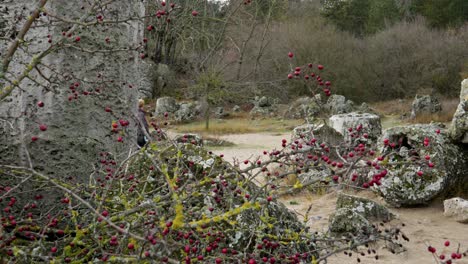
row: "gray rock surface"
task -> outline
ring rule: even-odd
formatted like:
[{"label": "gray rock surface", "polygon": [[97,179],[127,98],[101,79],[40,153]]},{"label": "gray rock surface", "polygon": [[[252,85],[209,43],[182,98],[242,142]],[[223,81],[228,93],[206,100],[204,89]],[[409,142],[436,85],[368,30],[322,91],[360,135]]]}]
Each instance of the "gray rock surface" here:
[{"label": "gray rock surface", "polygon": [[232,112],[237,113],[241,111],[241,107],[239,105],[235,105],[232,109]]},{"label": "gray rock surface", "polygon": [[254,102],[254,108],[250,111],[250,115],[253,116],[259,116],[263,117],[270,116],[274,116],[276,112],[275,106],[276,102],[271,98],[269,98],[265,96],[260,97],[256,96],[254,99],[253,104]]},{"label": "gray rock surface", "polygon": [[320,114],[322,110],[320,101],[316,98],[306,97],[301,97],[291,103],[291,106],[290,106],[285,114],[285,118],[299,119],[301,118],[312,119]]},{"label": "gray rock surface", "polygon": [[[448,191],[466,178],[467,158],[459,146],[452,144],[448,136],[444,133],[436,133],[440,128],[435,125],[411,125],[411,126],[392,127],[384,132],[378,142],[378,149],[383,156],[396,152],[398,153],[390,156],[385,162],[389,165],[395,164],[396,167],[389,170],[386,176],[381,179],[381,185],[373,187],[385,200],[389,204],[395,206],[408,206],[424,204],[436,197]],[[385,146],[384,139],[397,144],[397,148],[393,149],[389,146]],[[430,156],[430,162],[434,164],[433,168],[428,168],[429,161],[425,161],[425,156]],[[417,171],[424,171],[422,176],[417,175]],[[423,145],[425,140],[429,142],[428,146]],[[396,164],[403,162],[401,165],[396,166]],[[370,176],[376,173],[372,172]]]},{"label": "gray rock surface", "polygon": [[457,142],[462,142],[460,143],[468,144],[468,79],[465,79],[461,84],[460,101],[451,123],[450,132],[451,137]]},{"label": "gray rock surface", "polygon": [[190,102],[188,103],[182,103],[178,104],[178,108],[179,109],[174,112],[174,119],[179,122],[183,122],[192,121],[196,119],[200,114],[200,111],[198,110],[198,106],[196,102]]},{"label": "gray rock surface", "polygon": [[[32,159],[33,166],[43,173],[53,174],[57,177],[67,177],[88,182],[93,166],[99,159],[99,153],[103,151],[117,153],[136,145],[136,126],[133,118],[136,113],[139,87],[148,87],[152,85],[145,75],[150,65],[141,60],[136,52],[123,52],[110,55],[106,53],[90,53],[71,48],[64,48],[45,57],[42,61],[42,74],[49,77],[55,83],[47,84],[34,69],[28,75],[46,85],[46,89],[27,79],[20,83],[21,90],[17,89],[0,104],[0,163],[27,165],[26,148]],[[1,37],[18,31],[23,25],[25,21],[14,21],[15,16],[27,17],[35,5],[30,0],[8,0],[0,2],[0,11],[8,7],[9,12],[2,13],[2,21],[9,26],[0,30]],[[111,47],[125,47],[137,45],[141,42],[144,28],[142,23],[131,21],[108,29],[105,34],[111,39]],[[34,27],[25,38],[30,41],[29,52],[36,53],[45,50],[50,45],[44,36],[51,35],[54,42],[60,39],[63,27]],[[103,40],[102,29],[76,27],[73,37],[80,35],[81,39],[75,46],[92,50],[107,49],[107,44]],[[62,17],[73,19],[77,18],[82,14],[81,5],[73,1],[58,0],[49,2],[46,7],[50,12]],[[139,0],[113,2],[107,8],[119,10],[119,18],[144,14],[144,5]],[[11,63],[7,76],[13,80],[32,60],[32,54],[18,52]],[[117,142],[118,135],[111,132],[111,122],[120,119],[129,121],[122,143]],[[4,54],[11,41],[0,40],[0,53]],[[79,83],[76,94],[72,93],[68,86],[74,83]],[[38,124],[46,124],[48,128],[45,132],[38,130]],[[41,109],[36,106],[39,99],[45,103]],[[104,112],[104,106],[110,107],[113,112]],[[31,142],[32,135],[40,138],[35,142]],[[116,19],[111,14],[105,19]],[[40,17],[45,23],[48,17]],[[53,72],[44,66],[53,67]],[[103,84],[103,78],[108,82]],[[5,85],[0,80],[0,86]]]},{"label": "gray rock surface", "polygon": [[338,197],[335,213],[330,217],[329,224],[330,231],[337,233],[345,233],[343,232],[355,233],[359,232],[363,229],[370,229],[373,221],[388,221],[393,219],[396,216],[385,207],[371,200],[356,196],[340,193]]},{"label": "gray rock surface", "polygon": [[322,143],[326,143],[328,145],[336,145],[341,143],[344,141],[343,136],[334,129],[327,125],[323,124],[306,124],[297,127],[293,129],[293,138],[301,138],[307,142],[315,138],[318,144]]},{"label": "gray rock surface", "polygon": [[412,104],[412,109],[410,118],[414,118],[419,115],[424,114],[434,114],[442,111],[442,107],[438,99],[430,95],[416,95],[416,96]]},{"label": "gray rock surface", "polygon": [[215,117],[219,119],[221,119],[225,118],[229,116],[229,113],[225,112],[223,107],[216,107],[214,111]]},{"label": "gray rock surface", "polygon": [[[355,130],[359,125],[362,125],[362,129],[369,135],[369,140],[374,143],[382,133],[382,129],[380,117],[378,115],[367,113],[359,113],[353,112],[351,113],[334,115],[329,118],[329,125],[341,134],[348,140],[351,139],[351,136]],[[348,131],[349,127],[350,128],[354,129],[350,132]]]},{"label": "gray rock surface", "polygon": [[358,213],[363,215],[367,220],[376,221],[389,221],[397,217],[391,212],[390,212],[388,208],[373,201],[372,200],[357,196],[341,193],[338,196],[336,208],[349,208]]},{"label": "gray rock surface", "polygon": [[170,114],[174,114],[179,108],[180,107],[179,105],[174,98],[170,97],[160,97],[162,98],[158,98],[156,102],[155,113],[156,116],[161,116],[165,114],[166,113]]},{"label": "gray rock surface", "polygon": [[335,211],[331,216],[330,214],[329,227],[330,231],[334,233],[356,233],[362,230],[370,229],[371,225],[369,221],[362,215],[348,208],[340,208]]},{"label": "gray rock surface", "polygon": [[457,221],[463,223],[468,223],[468,200],[465,200],[461,198],[457,197],[457,198],[448,199],[444,201],[444,215],[448,217],[453,217]]},{"label": "gray rock surface", "polygon": [[353,111],[354,111],[354,104],[351,100],[347,100],[344,96],[335,94],[332,94],[328,99],[327,104],[326,102],[326,107],[330,113],[331,115],[349,113]]}]

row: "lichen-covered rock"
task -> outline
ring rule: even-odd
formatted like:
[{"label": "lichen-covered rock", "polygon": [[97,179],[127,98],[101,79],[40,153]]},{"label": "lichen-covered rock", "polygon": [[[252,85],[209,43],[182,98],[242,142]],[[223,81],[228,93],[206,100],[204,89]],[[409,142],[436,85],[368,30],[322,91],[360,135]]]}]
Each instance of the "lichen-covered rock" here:
[{"label": "lichen-covered rock", "polygon": [[356,233],[362,230],[371,228],[371,224],[364,216],[349,208],[338,208],[330,217],[329,224],[329,228],[331,232],[336,233]]},{"label": "lichen-covered rock", "polygon": [[417,115],[424,114],[433,114],[442,111],[442,108],[440,103],[437,98],[434,97],[430,95],[416,95],[416,96],[412,104],[411,118],[415,118]]},{"label": "lichen-covered rock", "polygon": [[468,223],[468,200],[465,200],[461,198],[458,197],[456,198],[449,199],[444,201],[444,215],[448,217],[454,217],[456,221],[463,223]]},{"label": "lichen-covered rock", "polygon": [[264,116],[262,117],[269,116],[274,116],[276,112],[275,106],[273,105],[277,102],[271,98],[269,98],[265,96],[260,97],[256,96],[253,101],[254,107],[250,112],[251,117],[252,116]]},{"label": "lichen-covered rock", "polygon": [[285,115],[286,118],[300,119],[301,118],[311,119],[318,116],[321,112],[322,111],[320,102],[319,102],[317,98],[305,97],[301,97],[293,102],[286,112]]},{"label": "lichen-covered rock", "polygon": [[[81,38],[79,43],[63,45],[77,47],[52,49],[50,54],[42,58],[38,67],[43,75],[52,82],[46,82],[34,68],[26,75],[48,87],[48,90],[27,78],[18,84],[20,89],[16,89],[0,103],[0,163],[29,166],[26,153],[30,154],[33,166],[47,175],[54,174],[56,178],[67,177],[88,182],[94,166],[84,166],[97,162],[101,151],[115,152],[135,146],[137,130],[133,118],[137,111],[138,90],[142,87],[150,87],[151,83],[145,75],[149,67],[148,63],[140,59],[137,52],[114,52],[110,57],[109,52],[86,52],[81,50],[100,50],[135,46],[142,41],[144,26],[138,19],[110,27],[106,30],[106,36],[112,40],[110,46],[103,41],[102,26],[78,27],[74,33]],[[8,79],[15,80],[41,52],[51,47],[44,35],[60,36],[66,27],[52,22],[53,26],[33,26],[24,38],[27,42],[27,50],[20,48],[13,58],[7,70]],[[31,0],[8,0],[0,2],[2,21],[8,24],[6,28],[0,27],[0,34],[1,38],[15,36],[37,5]],[[111,2],[105,10],[119,10],[119,12],[109,12],[105,17],[109,20],[117,20],[121,18],[144,16],[144,4],[138,0]],[[57,16],[76,20],[82,17],[87,8],[83,9],[73,1],[59,0],[47,2],[46,10]],[[117,142],[118,135],[111,133],[112,121],[118,119],[129,121],[122,142]],[[0,45],[0,54],[5,54],[12,41],[1,40]],[[49,17],[42,14],[34,24],[49,25]],[[47,131],[39,131],[38,123],[47,125]],[[70,84],[77,85],[75,93],[71,93]],[[44,102],[43,108],[36,108],[39,100]],[[107,105],[111,108],[112,114],[103,110]],[[37,141],[31,142],[33,136],[39,137]],[[0,88],[5,84],[0,77]],[[54,38],[54,44],[61,38]]]},{"label": "lichen-covered rock", "polygon": [[[378,115],[367,113],[359,113],[353,112],[350,113],[334,115],[329,118],[329,125],[341,134],[345,136],[346,139],[350,139],[353,132],[359,125],[362,125],[363,130],[369,135],[369,140],[375,142],[382,133],[382,129],[380,117]],[[353,129],[353,131],[349,132],[348,129]]]},{"label": "lichen-covered rock", "polygon": [[325,143],[328,145],[336,145],[340,144],[344,142],[343,136],[334,129],[327,125],[323,124],[306,124],[297,127],[293,129],[293,138],[302,138],[307,142],[314,138],[320,143]]},{"label": "lichen-covered rock", "polygon": [[451,123],[450,132],[451,137],[457,142],[460,142],[466,144],[468,143],[468,79],[465,79],[461,84],[460,101]]},{"label": "lichen-covered rock", "polygon": [[196,119],[199,115],[200,113],[198,109],[197,103],[193,103],[189,102],[191,103],[183,103],[179,104],[178,108],[174,113],[174,117],[175,121],[181,122],[192,121]]},{"label": "lichen-covered rock", "polygon": [[160,97],[162,98],[158,98],[156,102],[155,113],[156,116],[161,116],[165,114],[166,113],[172,114],[176,112],[179,108],[180,107],[179,105],[174,98],[170,97]]},{"label": "lichen-covered rock", "polygon": [[232,109],[232,112],[237,113],[241,111],[241,107],[238,105],[234,105]]},{"label": "lichen-covered rock", "polygon": [[216,118],[221,119],[225,118],[229,116],[229,113],[225,112],[223,107],[217,107],[216,109],[215,107],[214,113]]},{"label": "lichen-covered rock", "polygon": [[[388,157],[383,161],[389,166],[394,166],[392,169],[387,171],[387,175],[381,179],[381,185],[373,187],[385,200],[389,204],[395,206],[409,206],[427,203],[435,197],[444,193],[451,189],[455,184],[460,182],[466,175],[467,158],[458,145],[452,144],[446,133],[439,133],[440,128],[433,124],[428,125],[416,125],[396,127],[390,128],[384,132],[378,142],[378,148],[381,152],[381,156]],[[396,144],[395,148],[384,144],[385,139]],[[428,166],[423,168],[421,162],[434,164],[432,169]],[[422,177],[417,174],[419,171],[423,172]],[[425,156],[429,156],[430,161],[425,160]],[[426,147],[424,142],[428,142]],[[396,154],[388,155],[395,152]],[[370,175],[374,175],[372,171]]]},{"label": "lichen-covered rock", "polygon": [[354,104],[351,100],[347,100],[344,96],[335,94],[330,96],[326,104],[326,107],[330,113],[330,114],[334,115],[335,114],[340,114],[349,113],[353,111],[354,111]]},{"label": "lichen-covered rock", "polygon": [[341,193],[338,196],[336,208],[349,208],[354,211],[358,213],[363,215],[367,219],[373,221],[389,221],[395,218],[395,215],[391,212],[384,206],[377,203],[369,199],[357,196]]},{"label": "lichen-covered rock", "polygon": [[390,212],[387,208],[371,200],[356,196],[340,193],[336,205],[336,211],[330,218],[330,229],[332,232],[339,233],[347,232],[354,233],[358,232],[364,228],[371,228],[372,221],[389,221],[395,218],[394,214]]}]

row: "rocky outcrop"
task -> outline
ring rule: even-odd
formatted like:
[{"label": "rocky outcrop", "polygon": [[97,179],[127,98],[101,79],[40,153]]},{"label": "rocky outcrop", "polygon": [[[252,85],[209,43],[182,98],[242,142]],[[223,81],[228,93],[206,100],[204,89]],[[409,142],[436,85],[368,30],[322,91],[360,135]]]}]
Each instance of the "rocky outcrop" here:
[{"label": "rocky outcrop", "polygon": [[160,97],[156,102],[155,115],[161,117],[167,114],[169,118],[179,122],[183,122],[192,121],[196,119],[200,114],[200,105],[196,102],[186,102],[178,103],[174,98],[170,97]]},{"label": "rocky outcrop", "polygon": [[225,118],[229,116],[229,113],[224,111],[224,108],[222,107],[216,107],[214,111],[215,117],[219,119],[221,119]]},{"label": "rocky outcrop", "polygon": [[416,96],[412,104],[412,109],[410,118],[414,118],[419,115],[424,114],[434,114],[442,111],[442,108],[440,103],[437,98],[434,97],[430,95],[416,95]]},{"label": "rocky outcrop", "polygon": [[351,100],[347,100],[344,96],[335,94],[330,96],[326,104],[326,107],[330,114],[334,115],[337,114],[342,114],[349,113],[353,111],[354,111],[354,104]]},{"label": "rocky outcrop", "polygon": [[362,230],[371,228],[372,221],[389,221],[396,217],[394,214],[390,212],[387,208],[371,200],[356,196],[340,193],[336,205],[336,211],[330,218],[330,226],[329,224],[330,231],[337,233],[343,233],[347,232],[352,233],[356,233]]},{"label": "rocky outcrop", "polygon": [[[6,129],[0,129],[0,163],[29,166],[27,152],[31,157],[33,166],[45,174],[53,174],[57,177],[67,177],[88,182],[93,169],[90,165],[99,162],[99,153],[105,151],[115,153],[136,146],[136,123],[134,118],[137,111],[138,88],[152,86],[146,76],[149,65],[139,57],[137,52],[115,52],[110,56],[108,52],[97,52],[91,53],[83,50],[103,50],[112,48],[133,47],[142,41],[144,24],[136,21],[128,21],[127,23],[109,27],[104,35],[110,38],[110,44],[105,43],[101,28],[91,27],[83,28],[76,26],[71,39],[63,47],[41,59],[40,73],[33,69],[27,74],[38,83],[25,79],[19,85],[21,89],[17,89],[0,103],[0,126]],[[34,27],[25,35],[28,42],[28,52],[18,51],[11,63],[8,72],[8,78],[15,79],[15,74],[23,72],[36,55],[50,46],[45,36],[51,35],[52,43],[57,43],[62,38],[62,32],[67,26],[59,23],[55,25]],[[36,3],[28,0],[10,0],[0,2],[0,10],[9,10],[1,15],[9,24],[7,31],[14,35],[21,29]],[[81,9],[82,5],[72,1],[58,0],[48,2],[45,8],[55,15],[73,20],[82,16],[87,9]],[[116,13],[109,12],[105,18],[110,20],[144,14],[144,4],[140,1],[130,0],[116,2],[109,5],[108,9],[119,9]],[[117,141],[119,134],[111,132],[112,122],[121,120],[130,122],[124,128],[119,124],[118,129],[125,130],[122,141]],[[1,40],[0,45],[0,53],[4,54],[11,42]],[[39,24],[48,23],[48,16],[41,16]],[[45,124],[48,130],[44,131],[39,129],[39,124]],[[37,107],[38,100],[45,104],[42,108]],[[45,81],[41,74],[49,78],[52,83]],[[0,79],[0,88],[5,84]],[[79,37],[80,41],[70,41]],[[33,142],[32,138],[37,136],[37,140]],[[105,111],[106,106],[110,111]]]},{"label": "rocky outcrop", "polygon": [[465,200],[461,198],[458,197],[456,198],[449,199],[444,201],[444,215],[448,217],[453,217],[457,221],[463,223],[468,223],[468,200]]},{"label": "rocky outcrop", "polygon": [[250,111],[250,115],[253,116],[262,116],[262,117],[275,115],[276,111],[275,107],[276,101],[271,98],[269,98],[265,96],[260,97],[256,96],[254,99],[253,104],[254,102],[254,108]]},{"label": "rocky outcrop", "polygon": [[179,108],[179,105],[174,98],[170,97],[160,97],[162,98],[158,98],[156,102],[155,113],[156,116],[161,116],[165,114],[166,113],[170,114],[174,114]]},{"label": "rocky outcrop", "polygon": [[306,143],[313,139],[316,139],[318,143],[325,143],[328,145],[339,145],[344,141],[343,136],[334,129],[327,125],[323,124],[315,125],[317,124],[306,124],[297,127],[293,129],[293,138],[302,138]]},{"label": "rocky outcrop", "polygon": [[[448,191],[458,183],[465,177],[467,165],[467,158],[459,146],[452,144],[448,136],[444,133],[440,133],[440,128],[432,124],[430,125],[415,125],[390,128],[384,132],[378,142],[378,148],[382,156],[387,158],[383,161],[392,168],[387,171],[387,175],[379,180],[381,184],[373,187],[385,200],[389,204],[395,206],[409,206],[427,203],[435,197]],[[395,143],[395,148],[390,147],[391,143]],[[376,173],[372,172],[370,177]],[[390,144],[386,143],[387,139]]]},{"label": "rocky outcrop", "polygon": [[451,123],[450,132],[451,137],[457,142],[462,142],[460,143],[468,144],[468,79],[465,79],[461,84],[460,101]]},{"label": "rocky outcrop", "polygon": [[200,114],[199,105],[195,102],[189,102],[187,103],[180,103],[178,107],[178,110],[175,111],[174,116],[175,121],[182,122],[186,122],[195,120]]},{"label": "rocky outcrop", "polygon": [[368,138],[370,142],[376,142],[377,138],[382,134],[382,129],[380,117],[378,115],[367,113],[358,113],[355,112],[351,113],[334,115],[329,118],[329,125],[345,137],[349,141],[354,134],[358,126],[362,126],[363,131],[368,134]]},{"label": "rocky outcrop", "polygon": [[320,98],[312,97],[314,98],[308,97],[301,97],[294,101],[288,109],[285,114],[286,118],[296,119],[300,119],[302,118],[310,120],[319,115],[323,110],[321,104]]}]

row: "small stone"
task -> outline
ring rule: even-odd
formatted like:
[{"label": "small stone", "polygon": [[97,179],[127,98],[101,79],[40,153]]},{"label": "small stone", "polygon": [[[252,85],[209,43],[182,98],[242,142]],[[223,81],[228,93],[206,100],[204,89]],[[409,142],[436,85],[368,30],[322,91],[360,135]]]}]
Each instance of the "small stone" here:
[{"label": "small stone", "polygon": [[449,199],[444,201],[444,215],[448,217],[454,217],[456,221],[460,222],[461,223],[468,223],[468,200],[465,200],[461,198],[458,197],[456,198]]}]

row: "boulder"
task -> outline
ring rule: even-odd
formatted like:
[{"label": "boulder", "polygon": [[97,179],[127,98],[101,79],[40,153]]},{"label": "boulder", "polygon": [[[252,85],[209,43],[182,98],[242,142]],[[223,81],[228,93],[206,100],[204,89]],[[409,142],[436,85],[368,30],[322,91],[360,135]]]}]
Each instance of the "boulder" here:
[{"label": "boulder", "polygon": [[256,98],[255,103],[256,101],[256,106],[261,107],[268,107],[272,105],[272,100],[266,97],[267,96],[261,96],[263,97]]},{"label": "boulder", "polygon": [[301,138],[308,143],[311,139],[315,138],[319,144],[321,143],[325,143],[328,145],[336,145],[341,143],[344,141],[343,136],[334,129],[327,125],[323,124],[306,124],[297,127],[293,129],[293,138]]},{"label": "boulder", "polygon": [[468,143],[468,79],[466,79],[461,83],[460,101],[451,123],[450,134],[453,140],[466,144]]},{"label": "boulder", "polygon": [[253,101],[254,107],[250,112],[251,117],[252,116],[274,116],[276,111],[274,104],[277,102],[271,98],[269,98],[265,96],[260,97],[256,96]]},{"label": "boulder", "polygon": [[362,230],[371,228],[371,223],[362,215],[348,208],[340,208],[335,211],[330,217],[329,224],[329,228],[331,232],[336,233],[356,233]]},{"label": "boulder", "polygon": [[367,220],[378,221],[389,221],[395,218],[395,214],[389,211],[386,207],[366,198],[340,193],[338,196],[336,208],[348,208],[364,216]]},{"label": "boulder", "polygon": [[198,107],[196,103],[182,103],[178,106],[178,110],[175,111],[174,115],[174,119],[177,121],[182,122],[191,121],[195,120],[200,113],[198,109],[196,108]]},{"label": "boulder", "polygon": [[448,217],[454,217],[456,221],[463,223],[468,223],[468,201],[458,197],[456,198],[449,199],[444,201],[444,215]]},{"label": "boulder", "polygon": [[[357,127],[361,124],[363,131],[369,135],[368,139],[372,142],[375,142],[382,133],[382,129],[380,117],[378,115],[367,113],[359,113],[353,112],[351,113],[334,115],[329,118],[329,125],[345,137],[345,139],[349,140]],[[354,129],[350,132],[348,131],[350,128]]]},{"label": "boulder", "polygon": [[321,111],[322,111],[320,102],[318,99],[309,97],[301,97],[294,101],[288,109],[284,116],[287,118],[298,119],[303,118],[307,119],[311,119],[319,115]]},{"label": "boulder", "polygon": [[235,105],[232,109],[232,112],[237,113],[241,111],[241,107],[239,105]]},{"label": "boulder", "polygon": [[161,116],[165,113],[173,114],[174,113],[179,109],[179,106],[175,99],[171,97],[160,97],[162,98],[158,98],[156,103],[155,114],[157,116]]},{"label": "boulder", "polygon": [[329,224],[330,231],[337,233],[357,233],[364,229],[372,229],[372,221],[389,221],[395,218],[394,214],[390,212],[387,208],[371,200],[351,195],[340,193],[337,201],[335,213],[330,217]]},{"label": "boulder", "polygon": [[347,100],[344,96],[335,94],[330,96],[326,104],[327,109],[332,115],[337,114],[341,114],[348,113],[354,111],[354,104],[351,100]]},{"label": "boulder", "polygon": [[[395,127],[385,130],[378,142],[377,146],[382,156],[387,158],[383,161],[389,166],[395,165],[387,171],[387,175],[380,179],[381,186],[376,185],[373,187],[385,200],[389,204],[395,206],[410,206],[414,205],[425,204],[437,196],[443,194],[460,182],[466,173],[467,159],[466,155],[459,146],[452,144],[448,136],[444,133],[440,133],[440,128],[434,124],[427,125],[416,125]],[[384,139],[397,144],[395,148],[384,144]],[[433,168],[428,167],[429,161],[425,161],[425,156],[430,156],[430,162],[434,164]],[[375,170],[369,174],[369,178],[376,174]],[[418,176],[418,171],[423,171],[423,176]],[[429,142],[428,146],[425,146],[424,142]]]},{"label": "boulder", "polygon": [[223,107],[216,107],[214,113],[216,118],[221,119],[229,116],[229,113],[225,112]]},{"label": "boulder", "polygon": [[430,95],[416,95],[416,96],[412,104],[412,109],[410,118],[414,118],[419,115],[424,114],[434,114],[442,111],[442,108],[440,103],[437,98],[434,97]]}]

